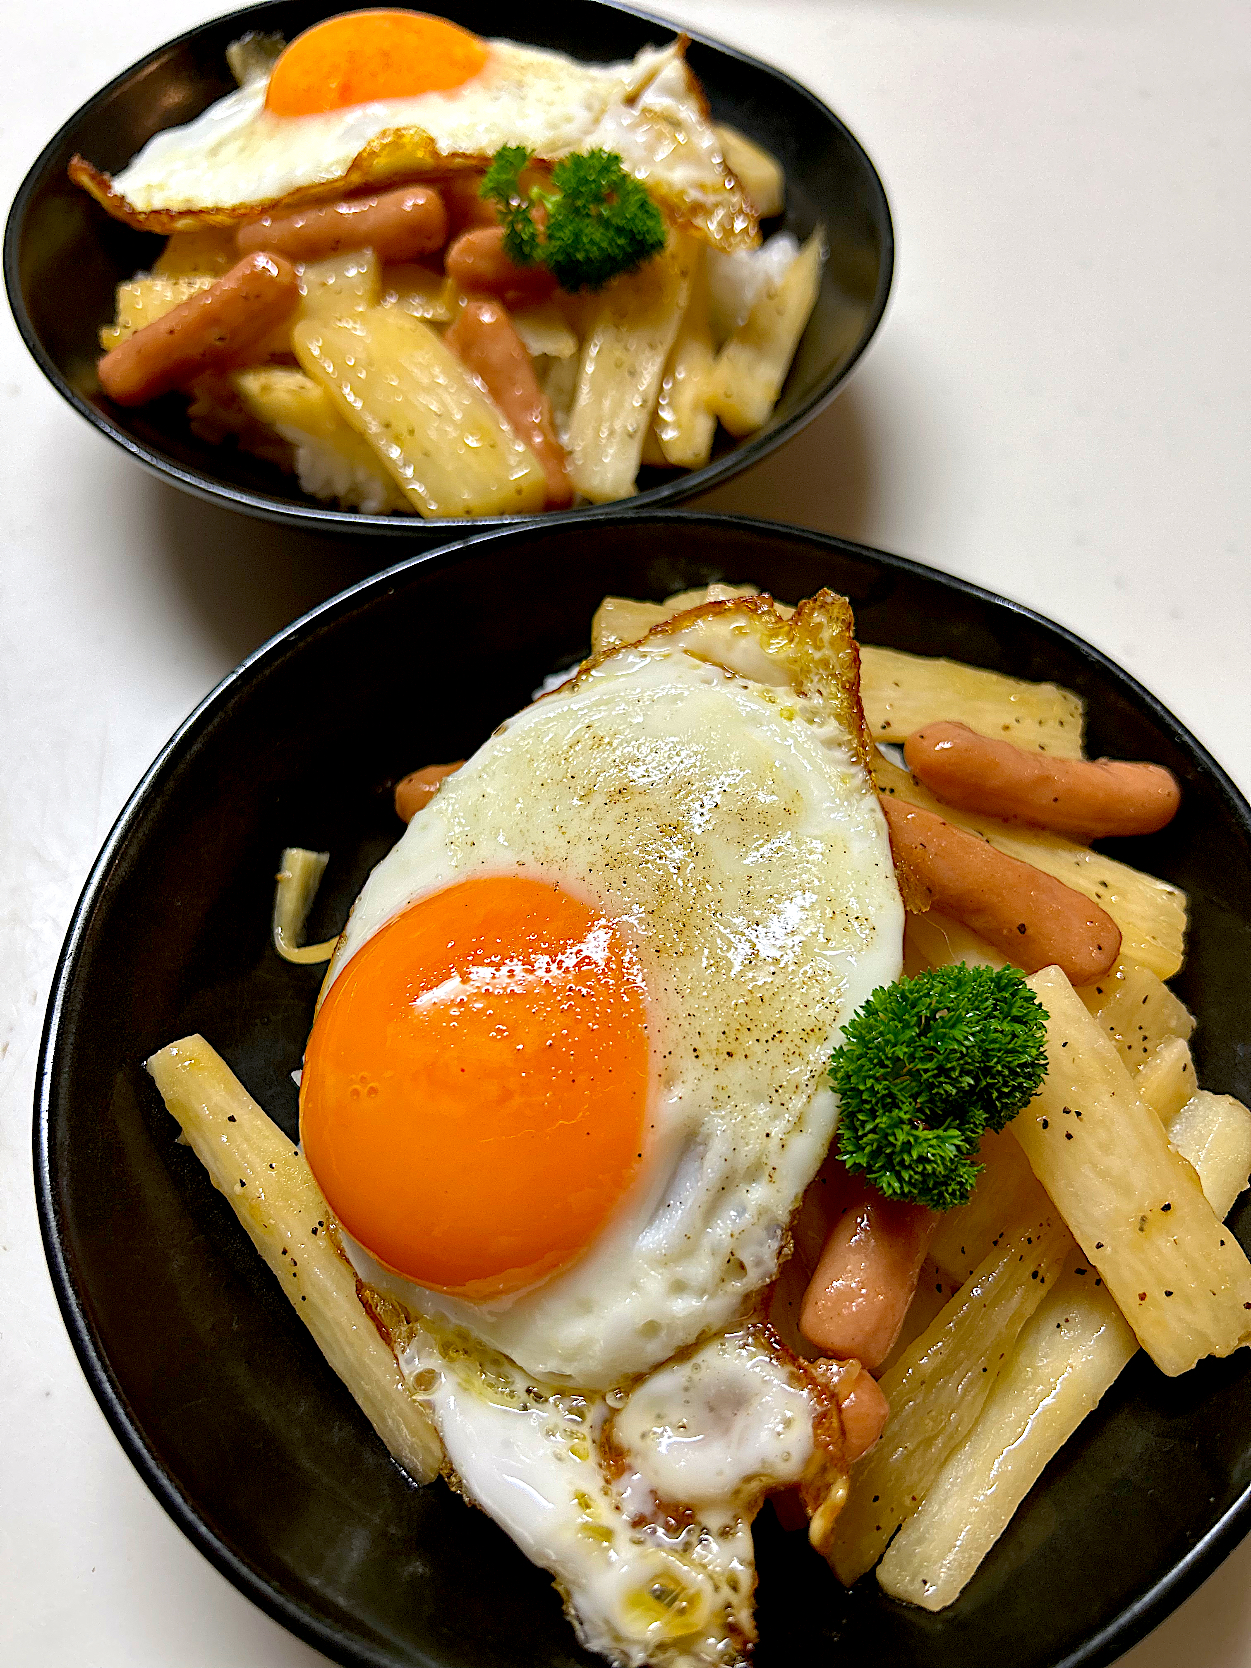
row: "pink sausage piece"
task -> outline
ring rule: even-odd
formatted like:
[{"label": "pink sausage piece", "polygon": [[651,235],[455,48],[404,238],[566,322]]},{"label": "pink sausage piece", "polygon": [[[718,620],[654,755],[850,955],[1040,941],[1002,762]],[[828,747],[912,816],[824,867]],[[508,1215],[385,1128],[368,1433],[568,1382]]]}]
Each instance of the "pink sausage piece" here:
[{"label": "pink sausage piece", "polygon": [[438,181],[438,188],[446,205],[450,232],[453,237],[466,229],[495,226],[499,224],[498,211],[494,203],[481,198],[480,189],[484,175],[479,172],[468,172],[449,176]]},{"label": "pink sausage piece", "polygon": [[888,1401],[872,1374],[857,1362],[851,1364],[859,1369],[844,1396],[840,1390],[840,1412],[843,1425],[846,1460],[849,1465],[865,1455],[879,1440],[889,1414]]},{"label": "pink sausage piece", "polygon": [[895,863],[935,908],[964,922],[1017,966],[1030,973],[1050,964],[1058,966],[1076,987],[1108,973],[1120,951],[1121,933],[1109,915],[1087,898],[1032,865],[1006,855],[981,838],[956,827],[932,813],[889,795],[880,795]]},{"label": "pink sausage piece", "polygon": [[409,774],[398,783],[394,791],[394,801],[396,813],[404,823],[410,822],[414,816],[430,802],[446,777],[458,770],[465,761],[459,760],[448,764],[427,766]]},{"label": "pink sausage piece", "polygon": [[1104,759],[1091,761],[1054,758],[981,735],[959,722],[943,721],[925,726],[907,738],[904,751],[908,767],[938,799],[960,809],[1043,827],[1084,840],[1152,833],[1165,826],[1179,809],[1180,789],[1175,777],[1164,767],[1149,763]]},{"label": "pink sausage piece", "polygon": [[345,251],[372,248],[381,261],[406,262],[440,250],[447,239],[448,217],[439,191],[425,186],[408,186],[377,195],[349,198],[280,215],[267,215],[241,226],[236,236],[239,249],[246,252],[267,248],[300,262],[320,259]]},{"label": "pink sausage piece", "polygon": [[567,508],[572,501],[573,491],[568,475],[566,454],[557,437],[549,402],[541,389],[531,360],[501,301],[469,298],[443,338],[469,370],[479,378],[516,436],[534,453],[544,471],[547,489],[546,508]]},{"label": "pink sausage piece", "polygon": [[887,1199],[863,1182],[831,1229],[805,1295],[799,1324],[802,1335],[825,1354],[858,1360],[872,1372],[878,1369],[895,1343],[916,1288],[917,1281],[938,1217],[924,1206]]},{"label": "pink sausage piece", "polygon": [[[833,1371],[822,1375],[824,1381],[830,1384],[837,1399],[843,1434],[845,1463],[850,1466],[865,1455],[879,1440],[889,1414],[889,1403],[870,1372],[857,1359],[838,1363],[828,1362],[821,1365]],[[781,1527],[788,1531],[806,1530],[809,1522],[799,1488],[777,1492],[770,1497]]]},{"label": "pink sausage piece", "polygon": [[466,230],[449,245],[445,258],[445,271],[467,294],[492,296],[514,307],[534,304],[550,296],[556,287],[554,277],[542,266],[518,266],[504,251],[504,229],[497,225]]},{"label": "pink sausage piece", "polygon": [[99,361],[98,372],[103,391],[120,406],[137,406],[176,388],[184,387],[204,372],[224,370],[236,365],[300,302],[300,292],[295,269],[279,255],[261,251],[245,257],[207,289],[196,294],[122,341]]}]

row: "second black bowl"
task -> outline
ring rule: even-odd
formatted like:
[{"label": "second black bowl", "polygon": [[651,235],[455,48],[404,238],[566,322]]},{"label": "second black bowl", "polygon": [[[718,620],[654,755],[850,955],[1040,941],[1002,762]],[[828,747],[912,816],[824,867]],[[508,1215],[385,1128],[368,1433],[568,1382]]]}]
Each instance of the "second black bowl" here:
[{"label": "second black bowl", "polygon": [[[75,151],[107,171],[119,171],[156,131],[187,122],[234,87],[225,59],[226,46],[250,29],[292,36],[345,8],[331,0],[274,0],[207,23],[162,47],[121,75],[80,109],[51,141],[23,181],[9,216],[4,249],[5,278],[11,305],[25,342],[54,387],[95,427],[165,480],[205,498],[263,518],[314,529],[433,544],[518,518],[422,519],[415,516],[373,516],[321,506],[276,467],[227,446],[212,446],[192,435],[180,395],[127,411],[101,399],[96,373],[99,328],[112,322],[115,286],[151,264],[162,241],[113,220],[66,176]],[[729,47],[695,37],[688,61],[704,87],[714,119],[734,125],[778,156],[787,178],[787,207],[779,225],[803,238],[822,225],[829,249],[821,290],[777,406],[761,432],[737,444],[722,433],[710,464],[691,472],[644,469],[631,508],[644,510],[689,499],[760,460],[811,419],[833,395],[871,339],[885,308],[894,263],[891,218],[880,179],[859,142],[824,104],[791,78]],[[673,38],[674,27],[640,12],[594,0],[572,0],[521,19],[515,8],[483,0],[447,0],[435,9],[485,37],[509,36],[586,61],[617,61]],[[543,519],[619,514],[621,505],[609,505]]]},{"label": "second black bowl", "polygon": [[[170,742],[128,804],[88,881],[57,972],[44,1043],[35,1120],[40,1218],[56,1291],[84,1371],[128,1454],[175,1521],[239,1588],[338,1662],[375,1668],[596,1668],[576,1647],[549,1581],[487,1520],[439,1485],[414,1489],[393,1464],[165,1113],[140,1061],[176,1037],[200,1030],[292,1136],[298,1115],[291,1069],[300,1060],[323,970],[280,962],[268,939],[275,860],[293,842],[333,853],[309,937],[335,931],[369,871],[400,834],[386,781],[423,762],[467,756],[550,672],[587,652],[591,613],[605,591],[653,597],[716,579],[759,582],[794,600],[827,584],[852,598],[862,640],[1070,686],[1088,702],[1090,752],[1158,760],[1183,781],[1183,810],[1167,830],[1117,852],[1188,889],[1192,943],[1176,988],[1198,1016],[1194,1058],[1203,1084],[1251,1100],[1251,1019],[1245,995],[1251,952],[1251,809],[1203,749],[1154,699],[1090,646],[1026,610],[900,559],[794,529],[724,518],[673,514],[602,522],[588,563],[585,529],[534,524],[430,554],[372,578],[292,625],[230,676]],[[937,1616],[892,1603],[869,1577],[847,1593],[801,1540],[760,1519],[760,1665],[868,1659],[885,1668],[1090,1668],[1110,1662],[1178,1602],[1246,1530],[1251,1514],[1251,1351],[1166,1380],[1140,1352],[1046,1471],[958,1602]],[[1230,1220],[1242,1243],[1251,1243],[1251,1204],[1245,1196]]]}]

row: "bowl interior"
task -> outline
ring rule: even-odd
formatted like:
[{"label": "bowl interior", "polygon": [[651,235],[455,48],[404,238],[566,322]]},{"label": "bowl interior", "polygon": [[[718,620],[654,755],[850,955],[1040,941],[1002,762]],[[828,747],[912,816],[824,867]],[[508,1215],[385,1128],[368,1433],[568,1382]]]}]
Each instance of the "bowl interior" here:
[{"label": "bowl interior", "polygon": [[[465,522],[362,515],[318,506],[276,467],[227,445],[213,447],[190,433],[184,398],[175,394],[129,412],[102,400],[95,371],[100,327],[112,322],[114,287],[150,265],[164,241],[115,222],[65,175],[75,151],[107,171],[116,172],[160,129],[184,123],[233,88],[224,49],[248,29],[293,35],[344,7],[305,0],[279,0],[210,22],[158,51],[112,83],[71,118],[36,163],[15,201],[6,238],[6,282],[19,327],[44,372],[89,420],[147,465],[178,484],[246,511],[325,530],[350,529],[421,542],[463,535]],[[893,254],[890,216],[880,181],[859,143],[825,106],[787,77],[728,49],[696,40],[688,58],[705,89],[715,120],[733,123],[779,156],[789,183],[785,215],[765,229],[789,229],[801,238],[823,225],[830,248],[820,294],[776,409],[759,435],[737,445],[721,433],[714,461],[698,472],[643,470],[635,506],[678,501],[747,466],[815,412],[857,360],[880,320],[890,282]],[[596,0],[571,0],[519,25],[515,9],[485,0],[455,0],[436,9],[486,37],[511,36],[588,61],[616,61],[673,38],[672,26]],[[474,521],[476,526],[501,524],[499,517]]]},{"label": "bowl interior", "polygon": [[[275,1615],[343,1662],[518,1668],[583,1661],[548,1583],[492,1524],[437,1485],[417,1490],[396,1469],[302,1328],[170,1120],[139,1064],[152,1049],[198,1029],[221,1051],[262,1105],[294,1135],[298,1067],[322,970],[283,964],[268,945],[275,859],[286,843],[329,850],[332,858],[309,934],[334,932],[368,871],[399,835],[389,784],[421,763],[466,755],[552,671],[586,652],[591,612],[604,592],[656,597],[716,578],[757,581],[792,599],[828,584],[853,599],[863,640],[956,658],[1077,689],[1088,701],[1091,751],[1160,760],[1184,781],[1183,811],[1169,830],[1124,852],[1190,891],[1194,949],[1177,988],[1200,1017],[1194,1050],[1204,1084],[1251,1099],[1251,1028],[1244,983],[1251,952],[1251,823],[1246,805],[1186,732],[1122,673],[1060,629],[956,582],[836,540],[724,518],[675,516],[605,523],[589,565],[581,530],[538,525],[454,548],[372,579],[291,628],[232,677],[176,738],[132,801],[90,881],[59,972],[45,1047],[36,1137],[42,1220],[57,1289],[84,1366],[124,1445],[166,1507],[217,1564]],[[759,1519],[761,1668],[843,1644],[893,1668],[1041,1667],[1109,1661],[1191,1587],[1241,1532],[1251,1458],[1251,1359],[1244,1352],[1170,1382],[1139,1356],[1050,1468],[959,1602],[934,1617],[886,1601],[870,1577],[847,1594],[799,1537],[783,1537],[768,1511]],[[1233,1220],[1245,1244],[1251,1232],[1245,1199]]]}]

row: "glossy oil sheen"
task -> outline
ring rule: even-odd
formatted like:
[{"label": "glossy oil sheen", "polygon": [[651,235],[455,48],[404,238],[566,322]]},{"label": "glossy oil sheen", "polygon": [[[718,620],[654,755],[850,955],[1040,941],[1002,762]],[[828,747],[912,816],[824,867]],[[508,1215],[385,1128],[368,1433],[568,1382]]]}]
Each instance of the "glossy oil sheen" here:
[{"label": "glossy oil sheen", "polygon": [[[177,486],[251,514],[323,531],[350,530],[414,544],[442,542],[510,518],[423,520],[416,516],[370,516],[321,505],[273,465],[192,436],[180,394],[126,411],[101,400],[95,369],[99,327],[112,323],[114,287],[150,265],[165,241],[115,222],[65,175],[75,151],[109,173],[118,172],[156,131],[187,122],[235,87],[224,56],[227,45],[248,30],[283,33],[287,40],[344,8],[333,1],[274,0],[194,29],[136,64],[82,107],[50,142],[25,179],[10,213],[5,239],[5,280],[18,328],[44,373],[81,414],[140,461]],[[802,239],[821,224],[830,247],[819,296],[775,411],[757,436],[737,444],[721,433],[711,464],[695,472],[643,469],[634,508],[676,503],[742,471],[810,420],[832,396],[878,327],[891,283],[894,233],[882,183],[859,142],[827,107],[792,79],[730,48],[694,37],[687,59],[705,89],[714,120],[732,123],[771,151],[783,164],[789,188],[785,214],[764,230],[789,229]],[[627,60],[643,47],[673,40],[673,25],[626,8],[582,0],[527,11],[485,0],[440,5],[440,14],[484,37],[509,37],[593,63]],[[612,506],[578,514],[612,515]]]},{"label": "glossy oil sheen", "polygon": [[[827,584],[851,597],[864,640],[1066,684],[1088,699],[1090,752],[1158,760],[1177,773],[1185,788],[1181,814],[1163,834],[1117,845],[1117,853],[1189,889],[1192,951],[1176,989],[1199,1016],[1194,1052],[1203,1084],[1251,1100],[1251,1020],[1244,995],[1251,956],[1251,809],[1198,743],[1140,687],[1078,639],[1020,608],[899,559],[789,528],[681,514],[604,520],[588,562],[586,529],[538,525],[454,546],[370,580],[292,626],[232,675],[175,736],[127,807],[90,880],[65,948],[50,1008],[37,1100],[36,1170],[46,1249],[69,1330],[103,1410],[149,1485],[196,1544],[254,1600],[339,1662],[455,1668],[547,1668],[594,1661],[579,1651],[550,1585],[491,1523],[438,1485],[415,1490],[394,1467],[189,1151],[139,1066],[148,1052],[193,1029],[205,1033],[289,1134],[296,1129],[296,1092],[288,1074],[306,1035],[322,970],[282,963],[268,943],[275,855],[294,842],[333,854],[308,936],[336,931],[368,871],[400,834],[390,803],[393,779],[422,762],[465,756],[552,671],[586,652],[591,613],[605,591],[653,598],[716,579],[761,581],[789,600]],[[905,1609],[882,1596],[871,1576],[846,1594],[799,1536],[784,1536],[767,1510],[759,1522],[761,1668],[860,1654],[883,1668],[1068,1668],[1112,1662],[1183,1597],[1243,1535],[1251,1508],[1251,1359],[1245,1351],[1170,1381],[1139,1356],[1048,1470],[960,1600],[939,1616]],[[472,622],[474,677],[457,630],[429,632],[430,619]],[[1251,1243],[1251,1213],[1244,1198],[1231,1218],[1243,1244]]]}]

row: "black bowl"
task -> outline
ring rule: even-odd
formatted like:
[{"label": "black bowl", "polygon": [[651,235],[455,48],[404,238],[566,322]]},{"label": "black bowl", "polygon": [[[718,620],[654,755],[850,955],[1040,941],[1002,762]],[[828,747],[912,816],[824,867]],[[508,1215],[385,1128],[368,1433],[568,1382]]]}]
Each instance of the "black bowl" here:
[{"label": "black bowl", "polygon": [[[285,843],[328,849],[333,856],[311,935],[334,931],[370,868],[398,837],[388,783],[418,763],[466,755],[551,672],[586,652],[590,615],[604,591],[652,597],[714,579],[755,580],[792,599],[828,584],[852,598],[863,639],[1069,685],[1088,700],[1091,751],[1162,761],[1184,782],[1183,810],[1166,832],[1119,850],[1190,891],[1194,946],[1176,987],[1200,1018],[1194,1052],[1204,1084],[1251,1100],[1251,1020],[1244,989],[1251,958],[1251,810],[1209,755],[1151,696],[1090,646],[1031,612],[906,561],[811,533],[733,518],[619,515],[595,527],[596,563],[586,562],[586,529],[540,523],[459,543],[376,576],[305,616],[246,661],[184,724],[134,793],[92,872],[66,942],[48,1012],[36,1102],[35,1153],[41,1223],[58,1298],[82,1365],[122,1445],[173,1518],[224,1573],[271,1614],[342,1663],[510,1668],[583,1662],[546,1577],[441,1484],[415,1489],[398,1471],[308,1337],[176,1129],[139,1064],[154,1048],[201,1030],[290,1134],[297,1128],[291,1069],[300,1059],[321,971],[280,962],[267,939],[275,860]],[[1242,1352],[1168,1381],[1140,1354],[1046,1473],[959,1602],[934,1616],[886,1600],[870,1576],[847,1595],[807,1547],[760,1519],[760,1666],[827,1657],[838,1642],[889,1668],[1049,1668],[1110,1662],[1183,1598],[1246,1531],[1251,1503],[1251,1356]],[[1251,1240],[1251,1210],[1244,1199],[1232,1221],[1244,1244]]]},{"label": "black bowl", "polygon": [[[465,536],[465,520],[367,515],[320,506],[274,465],[192,436],[181,395],[129,411],[102,398],[96,374],[99,328],[112,322],[115,285],[150,265],[162,241],[114,221],[65,175],[75,151],[110,173],[119,170],[156,131],[188,121],[234,86],[224,58],[227,45],[249,29],[293,35],[344,8],[333,0],[276,0],[227,15],[180,36],[117,78],[80,109],[51,141],[25,178],[10,212],[4,246],[5,279],[12,309],[25,342],[52,385],[95,427],[160,476],[200,496],[258,516],[315,530],[356,532],[426,544]],[[715,119],[732,123],[767,147],[783,163],[789,187],[785,214],[776,224],[803,238],[821,224],[830,249],[817,302],[776,408],[760,433],[737,445],[721,432],[712,462],[696,472],[643,469],[633,509],[674,504],[704,491],[761,459],[816,415],[844,380],[877,328],[885,307],[893,266],[893,228],[882,184],[863,148],[829,109],[792,79],[731,48],[694,37],[688,60],[705,89]],[[644,46],[673,39],[674,26],[637,11],[592,0],[567,0],[519,23],[515,7],[473,0],[436,9],[484,36],[512,36],[589,61],[625,60]],[[475,517],[473,527],[506,526],[517,517]],[[560,515],[612,516],[616,505]]]}]

